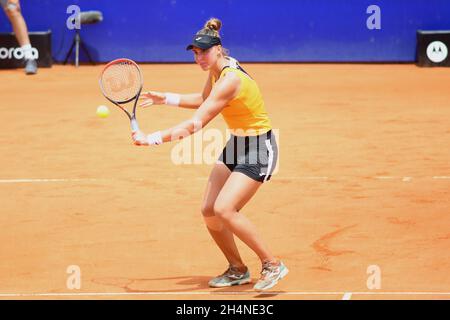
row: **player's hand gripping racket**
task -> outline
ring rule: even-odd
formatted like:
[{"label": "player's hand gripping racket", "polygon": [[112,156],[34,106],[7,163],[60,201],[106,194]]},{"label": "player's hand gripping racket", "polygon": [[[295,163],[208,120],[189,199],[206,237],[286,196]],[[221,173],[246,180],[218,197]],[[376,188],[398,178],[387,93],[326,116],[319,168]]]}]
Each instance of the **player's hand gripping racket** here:
[{"label": "player's hand gripping racket", "polygon": [[[137,132],[139,129],[136,117],[136,105],[143,86],[143,79],[141,71],[138,65],[132,60],[122,58],[109,62],[102,71],[99,81],[101,90],[103,94],[106,98],[125,112],[130,119],[132,132]],[[123,105],[134,100],[132,112],[127,111]]]}]

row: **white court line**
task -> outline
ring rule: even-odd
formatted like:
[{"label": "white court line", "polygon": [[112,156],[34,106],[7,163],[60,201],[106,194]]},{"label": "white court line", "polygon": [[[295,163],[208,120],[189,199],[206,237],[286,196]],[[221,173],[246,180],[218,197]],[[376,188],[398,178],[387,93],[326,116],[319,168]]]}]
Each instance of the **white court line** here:
[{"label": "white court line", "polygon": [[399,177],[391,176],[376,176],[373,178],[378,179],[384,180],[395,179],[399,179]]},{"label": "white court line", "polygon": [[3,297],[11,298],[16,297],[64,297],[97,296],[124,296],[169,295],[226,295],[325,295],[323,296],[334,295],[348,297],[355,295],[389,295],[424,296],[428,295],[433,296],[450,296],[450,292],[350,292],[300,292],[302,291],[294,292],[278,292],[274,291],[262,292],[215,292],[203,291],[181,292],[177,292],[103,292],[89,292],[83,293],[79,292],[67,293],[4,293],[0,294],[0,298]]},{"label": "white court line", "polygon": [[[414,177],[410,176],[376,176],[373,178],[380,180],[401,180],[405,182],[411,181]],[[427,178],[426,176],[425,178]]]},{"label": "white court line", "polygon": [[348,292],[344,294],[342,300],[351,300],[352,294],[351,292]]},{"label": "white court line", "polygon": [[41,178],[43,179],[37,178],[39,179],[0,179],[0,184],[17,183],[47,183],[70,182],[99,182],[124,181],[144,181],[146,180],[142,178],[122,179],[116,179],[108,178],[110,179],[102,178],[59,178],[61,179],[53,178]]},{"label": "white court line", "polygon": [[[92,182],[101,181],[101,179],[0,179],[0,183],[38,183],[57,182]],[[102,179],[105,180],[107,179]]]},{"label": "white court line", "polygon": [[[273,177],[277,179],[278,180],[325,180],[329,179],[329,177],[323,176],[302,176],[284,177],[281,176],[279,177],[275,175]],[[208,177],[197,177],[194,179],[201,180],[207,180],[210,178]]]},{"label": "white court line", "polygon": [[[123,181],[132,181],[136,182],[139,181],[141,182],[147,180],[143,178],[125,178],[121,179],[107,178],[42,178],[28,179],[22,178],[24,179],[0,179],[0,184],[28,183],[49,183],[80,182],[100,182]],[[371,178],[381,180],[400,180],[404,182],[408,182],[415,178],[411,176],[406,176],[402,177],[398,176],[385,176],[363,177],[342,176],[338,177],[316,176],[294,176],[290,177],[282,176],[274,176],[274,181],[279,180],[318,180],[339,179],[366,178]],[[421,179],[428,178],[438,180],[450,180],[450,176],[431,176],[429,177],[421,177]],[[196,180],[200,180],[205,181],[209,179],[208,177],[195,177]],[[182,180],[184,179],[178,178],[176,180]]]}]

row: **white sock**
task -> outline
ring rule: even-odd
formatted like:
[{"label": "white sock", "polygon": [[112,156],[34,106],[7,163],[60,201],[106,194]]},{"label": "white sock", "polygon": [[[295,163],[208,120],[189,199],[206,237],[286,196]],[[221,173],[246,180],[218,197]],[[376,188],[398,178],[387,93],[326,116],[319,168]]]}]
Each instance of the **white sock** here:
[{"label": "white sock", "polygon": [[24,54],[24,58],[27,60],[33,59],[32,50],[32,48],[30,44],[28,44],[21,47],[21,48]]}]

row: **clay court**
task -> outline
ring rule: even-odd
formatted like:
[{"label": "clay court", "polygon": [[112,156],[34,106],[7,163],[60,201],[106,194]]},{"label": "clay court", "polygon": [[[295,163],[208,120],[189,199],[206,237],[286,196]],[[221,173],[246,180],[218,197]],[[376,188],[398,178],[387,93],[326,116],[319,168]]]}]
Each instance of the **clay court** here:
[{"label": "clay court", "polygon": [[[0,74],[2,80],[0,168],[0,298],[57,299],[110,299],[342,299],[345,293],[353,299],[450,299],[450,255],[450,109],[450,70],[439,68],[419,68],[411,64],[243,64],[261,87],[274,127],[279,130],[280,161],[278,173],[263,186],[242,212],[254,222],[270,247],[289,267],[290,274],[270,292],[258,295],[250,285],[223,289],[210,289],[206,282],[226,268],[226,262],[208,234],[200,212],[201,201],[212,164],[172,164],[171,152],[176,142],[156,147],[137,147],[132,144],[128,120],[122,112],[104,99],[98,87],[98,76],[103,66],[55,66],[29,78],[20,70],[3,70]],[[199,92],[207,76],[194,64],[142,64],[145,82],[144,89],[186,93]],[[166,128],[188,118],[193,111],[164,106],[154,106],[137,112],[141,127],[147,132]],[[258,258],[242,242],[237,243],[255,281],[259,277],[260,265]],[[68,269],[72,264],[81,268],[81,290],[67,289]],[[377,265],[381,272],[381,288],[372,290],[367,287],[368,266]],[[104,120],[96,116],[96,107],[102,104],[109,105],[112,114]],[[207,126],[225,131],[225,122],[219,117]]]}]

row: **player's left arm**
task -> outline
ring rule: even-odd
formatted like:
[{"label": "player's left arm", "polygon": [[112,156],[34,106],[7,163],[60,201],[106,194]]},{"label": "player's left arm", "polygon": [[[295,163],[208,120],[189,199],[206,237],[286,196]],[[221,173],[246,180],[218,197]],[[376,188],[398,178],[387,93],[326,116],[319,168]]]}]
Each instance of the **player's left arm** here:
[{"label": "player's left arm", "polygon": [[230,72],[220,79],[219,79],[204,102],[199,107],[191,118],[175,126],[168,129],[156,132],[146,136],[140,132],[133,134],[133,139],[136,145],[146,145],[159,144],[184,138],[198,131],[207,125],[213,118],[217,116],[230,101],[236,97],[239,91],[241,82],[239,77],[234,72]]}]

